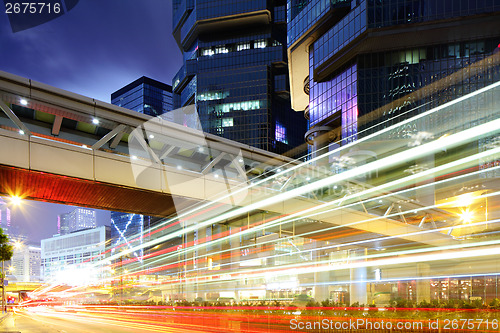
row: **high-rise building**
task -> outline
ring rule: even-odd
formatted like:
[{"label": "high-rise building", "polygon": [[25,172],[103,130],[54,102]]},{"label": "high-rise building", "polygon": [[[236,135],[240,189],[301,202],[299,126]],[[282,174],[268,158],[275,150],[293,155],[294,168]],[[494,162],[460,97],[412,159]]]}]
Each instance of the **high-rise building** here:
[{"label": "high-rise building", "polygon": [[119,89],[111,94],[111,103],[134,111],[153,116],[158,116],[173,109],[172,88],[171,86],[144,76]]},{"label": "high-rise building", "polygon": [[87,229],[96,228],[96,214],[95,210],[91,209],[81,208],[77,208],[71,212],[63,214],[58,215],[58,234],[63,235],[68,234],[73,232]]},{"label": "high-rise building", "polygon": [[18,243],[14,246],[13,255],[7,272],[11,276],[8,278],[17,282],[37,282],[41,281],[41,248],[37,246],[27,245],[23,243]]},{"label": "high-rise building", "polygon": [[110,230],[108,226],[78,231],[69,234],[61,235],[57,235],[51,238],[41,240],[41,258],[44,282],[55,282],[62,281],[76,284],[94,282],[110,274],[105,269],[105,254],[107,242],[110,238]]},{"label": "high-rise building", "polygon": [[4,234],[8,234],[9,233],[9,229],[11,226],[11,213],[10,209],[7,205],[3,198],[0,197],[0,226],[3,230]]},{"label": "high-rise building", "polygon": [[[483,93],[439,114],[394,126],[378,141],[364,150],[335,150],[340,147],[469,94],[500,80],[500,1],[474,1],[422,0],[403,1],[351,0],[287,0],[289,66],[292,106],[296,110],[303,110],[308,118],[310,127],[305,137],[316,155],[331,152],[321,163],[333,172],[339,172],[376,160],[381,146],[389,146],[395,142],[402,142],[409,147],[420,145],[423,141],[447,136],[450,129],[474,127],[495,104],[495,94]],[[317,288],[316,297],[321,298],[329,294],[340,292],[354,302],[367,305],[367,270],[351,269],[348,283],[336,285],[336,290]],[[421,280],[417,285],[400,281],[389,286],[409,299],[416,295],[416,300],[431,299],[430,286],[439,285],[440,281]],[[421,206],[433,207],[444,190],[435,186],[434,179],[430,178],[425,189],[416,189],[412,199],[403,199],[397,202],[417,202]],[[442,152],[416,162],[403,173],[417,173],[449,159],[453,152]],[[363,181],[371,177],[374,182],[387,181],[386,174],[378,176],[368,174],[358,179],[364,187]],[[433,295],[433,299],[447,298],[444,287]],[[477,290],[485,290],[489,280],[485,279],[477,282]],[[322,281],[335,281],[336,273],[323,276]],[[465,185],[449,195],[470,191]],[[453,270],[454,274],[462,274],[465,270],[457,265]],[[424,276],[423,267],[417,267],[415,276]],[[375,270],[375,280],[380,280],[382,272]],[[481,141],[477,141],[473,149],[481,150]],[[368,249],[361,246],[358,251],[363,254]],[[442,133],[434,132],[437,128],[447,129]],[[355,153],[358,163],[348,156]],[[340,251],[331,256],[342,256]],[[482,185],[475,185],[480,188],[488,188]],[[422,221],[429,217],[425,214]]]},{"label": "high-rise building", "polygon": [[[141,245],[148,239],[145,239],[144,231],[149,229],[152,217],[139,214],[116,212],[111,212],[111,246],[115,248],[122,248],[126,249]],[[143,249],[142,249],[131,254],[140,260],[142,260],[143,253]]]},{"label": "high-rise building", "polygon": [[209,1],[205,0],[173,0],[173,34],[183,54],[184,64],[173,79],[174,108],[195,104],[203,131],[249,145],[278,153],[283,153],[303,144],[303,135],[306,130],[306,122],[302,114],[293,112],[290,107],[287,66],[286,45],[286,1],[242,0]]},{"label": "high-rise building", "polygon": [[[155,117],[160,116],[166,120],[175,121],[175,119],[167,117],[169,113],[173,108],[172,87],[169,85],[144,76],[131,83],[113,93],[111,97],[112,104],[113,104]],[[119,247],[131,247],[137,245],[142,244],[144,239],[144,230],[148,229],[152,218],[148,216],[118,212],[111,212],[111,232],[112,246]],[[141,250],[134,255],[140,259],[143,254],[143,250]]]},{"label": "high-rise building", "polygon": [[[350,0],[287,0],[289,70],[290,74],[292,106],[295,110],[304,110],[311,123],[305,139],[318,150],[337,140],[343,144],[466,94],[499,80],[499,64],[493,61],[492,56],[498,50],[500,39],[500,3],[496,1],[459,1],[425,0],[400,1]],[[406,129],[395,136],[412,136],[418,129]],[[447,123],[454,119],[439,119]],[[450,117],[463,117],[457,113]]]}]

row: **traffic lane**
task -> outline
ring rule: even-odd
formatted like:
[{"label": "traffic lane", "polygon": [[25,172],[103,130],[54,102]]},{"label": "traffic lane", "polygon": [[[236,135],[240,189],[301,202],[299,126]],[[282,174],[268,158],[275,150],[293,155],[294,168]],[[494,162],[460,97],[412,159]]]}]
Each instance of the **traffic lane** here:
[{"label": "traffic lane", "polygon": [[29,318],[12,313],[10,313],[0,324],[0,332],[19,333],[23,332],[30,333],[61,333],[58,330],[48,326],[47,324],[41,323]]},{"label": "traffic lane", "polygon": [[0,332],[41,333],[117,333],[144,332],[182,333],[207,332],[206,330],[199,330],[192,327],[183,329],[177,325],[174,327],[141,321],[136,321],[132,318],[123,318],[122,320],[115,318],[110,319],[105,317],[91,316],[84,314],[59,311],[49,308],[33,308],[26,310],[17,311],[3,321],[0,325]]}]

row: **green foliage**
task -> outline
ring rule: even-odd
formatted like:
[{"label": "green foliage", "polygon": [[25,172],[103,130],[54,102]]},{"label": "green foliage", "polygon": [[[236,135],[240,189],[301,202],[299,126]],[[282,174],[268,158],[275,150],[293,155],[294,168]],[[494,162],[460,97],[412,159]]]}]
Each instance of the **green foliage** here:
[{"label": "green foliage", "polygon": [[497,298],[496,298],[489,303],[489,307],[495,309],[500,309],[500,300]]},{"label": "green foliage", "polygon": [[417,307],[420,308],[435,308],[439,307],[439,303],[438,302],[434,302],[430,303],[425,300],[421,301],[423,302],[418,303]]},{"label": "green foliage", "polygon": [[306,303],[306,307],[319,307],[320,305],[320,304],[312,299],[310,300]]},{"label": "green foliage", "polygon": [[332,306],[330,300],[327,299],[327,300],[322,301],[321,304],[322,307],[328,307]]},{"label": "green foliage", "polygon": [[4,234],[2,229],[0,227],[0,260],[2,261],[6,261],[11,260],[11,259],[13,255],[13,246],[9,244],[9,240],[8,236]]}]

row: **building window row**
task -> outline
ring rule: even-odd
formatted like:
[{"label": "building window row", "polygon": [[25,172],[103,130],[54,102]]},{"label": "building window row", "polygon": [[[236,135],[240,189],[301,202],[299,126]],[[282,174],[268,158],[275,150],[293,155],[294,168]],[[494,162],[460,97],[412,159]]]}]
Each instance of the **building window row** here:
[{"label": "building window row", "polygon": [[219,45],[212,47],[200,48],[200,56],[212,56],[218,54],[224,54],[236,51],[236,52],[241,51],[253,49],[261,49],[265,48],[269,46],[273,47],[283,45],[279,41],[275,40],[265,39],[260,39],[252,41],[242,42],[231,44]]},{"label": "building window row", "polygon": [[229,103],[217,105],[213,105],[213,112],[218,113],[227,113],[229,112],[242,110],[244,111],[260,109],[261,107],[265,107],[265,101],[255,100],[251,100],[253,101],[245,101],[233,103]]},{"label": "building window row", "polygon": [[200,101],[205,101],[218,100],[223,99],[229,96],[229,92],[225,91],[216,91],[214,92],[207,92],[197,95],[197,100]]}]

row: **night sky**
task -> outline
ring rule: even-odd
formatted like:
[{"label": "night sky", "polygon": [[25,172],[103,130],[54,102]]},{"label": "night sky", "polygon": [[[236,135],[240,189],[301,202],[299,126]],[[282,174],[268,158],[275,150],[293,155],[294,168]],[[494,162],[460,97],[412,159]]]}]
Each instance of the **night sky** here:
[{"label": "night sky", "polygon": [[[72,10],[53,20],[38,26],[22,31],[13,33],[7,16],[4,10],[0,13],[0,70],[8,72],[97,99],[109,102],[111,93],[143,75],[170,84],[173,77],[182,64],[182,56],[172,36],[171,0],[81,0]],[[25,201],[22,207],[13,208],[12,224],[17,226],[26,233],[30,241],[37,242],[41,239],[50,237],[57,232],[57,214],[69,212],[73,207],[29,201]],[[98,225],[109,224],[109,212],[98,212]]]}]

